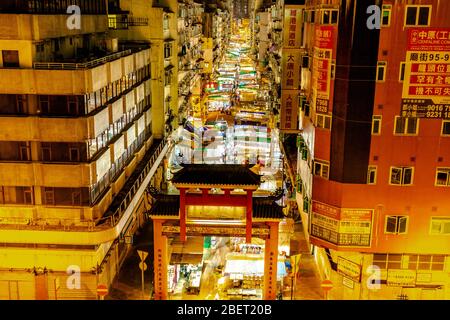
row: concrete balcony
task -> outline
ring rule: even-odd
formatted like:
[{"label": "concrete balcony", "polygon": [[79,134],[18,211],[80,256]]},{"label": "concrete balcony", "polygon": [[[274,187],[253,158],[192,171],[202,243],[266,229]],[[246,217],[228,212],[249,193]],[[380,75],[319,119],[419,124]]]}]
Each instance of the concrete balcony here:
[{"label": "concrete balcony", "polygon": [[96,58],[94,59],[64,59],[59,62],[35,62],[32,69],[8,69],[0,68],[0,94],[17,94],[66,95],[82,95],[94,92],[104,87],[109,83],[115,81],[148,64],[150,59],[150,49],[146,48],[133,53],[130,49]]},{"label": "concrete balcony", "polygon": [[67,20],[70,15],[43,15],[35,14],[31,15],[25,14],[2,14],[0,22],[0,39],[5,40],[30,40],[37,41],[50,38],[64,37],[85,34],[106,32],[108,29],[108,20],[106,15],[95,15],[83,14],[81,20],[81,28],[70,30],[67,26]]},{"label": "concrete balcony", "polygon": [[88,129],[88,118],[51,118],[29,117],[0,117],[0,126],[2,129],[0,132],[0,140],[19,141],[36,141],[59,142],[78,142],[87,140],[89,138]]},{"label": "concrete balcony", "polygon": [[89,164],[85,163],[75,164],[57,164],[44,163],[40,164],[34,164],[34,172],[40,174],[40,177],[35,176],[42,182],[41,184],[46,186],[61,187],[73,187],[71,188],[87,187],[91,185],[95,180],[92,174],[93,168],[95,163]]},{"label": "concrete balcony", "polygon": [[0,172],[2,172],[0,179],[0,185],[7,186],[23,186],[40,185],[50,187],[71,187],[73,188],[88,187],[95,181],[91,176],[91,172],[95,166],[95,163],[89,164],[84,163],[80,164],[57,164],[33,162],[24,163],[6,162],[2,162],[0,165]]}]

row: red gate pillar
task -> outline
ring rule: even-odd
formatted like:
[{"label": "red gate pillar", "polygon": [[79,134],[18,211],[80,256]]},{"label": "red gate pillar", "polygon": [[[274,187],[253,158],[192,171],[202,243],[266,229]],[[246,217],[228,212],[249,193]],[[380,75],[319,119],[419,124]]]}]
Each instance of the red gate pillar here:
[{"label": "red gate pillar", "polygon": [[278,230],[279,222],[265,222],[269,227],[269,236],[265,242],[264,272],[264,300],[275,300],[277,292],[277,276],[278,254]]},{"label": "red gate pillar", "polygon": [[168,259],[167,238],[162,233],[162,226],[165,220],[153,220],[154,238],[154,300],[167,300],[168,294]]},{"label": "red gate pillar", "polygon": [[186,240],[186,190],[185,188],[179,188],[180,194],[180,241],[185,242]]},{"label": "red gate pillar", "polygon": [[252,214],[253,210],[252,205],[253,207],[252,198],[253,200],[252,195],[253,191],[249,190],[247,190],[247,196],[246,215],[246,242],[247,244],[251,244],[252,230]]},{"label": "red gate pillar", "polygon": [[35,300],[47,300],[49,299],[48,290],[48,278],[46,273],[40,273],[35,275]]}]

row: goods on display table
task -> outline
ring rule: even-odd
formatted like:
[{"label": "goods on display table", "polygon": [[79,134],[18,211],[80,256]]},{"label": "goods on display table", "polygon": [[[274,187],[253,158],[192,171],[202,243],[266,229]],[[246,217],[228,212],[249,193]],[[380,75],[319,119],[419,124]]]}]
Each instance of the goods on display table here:
[{"label": "goods on display table", "polygon": [[201,270],[197,270],[190,273],[186,289],[188,293],[197,294],[201,293],[200,292],[200,288],[201,280],[202,273]]}]

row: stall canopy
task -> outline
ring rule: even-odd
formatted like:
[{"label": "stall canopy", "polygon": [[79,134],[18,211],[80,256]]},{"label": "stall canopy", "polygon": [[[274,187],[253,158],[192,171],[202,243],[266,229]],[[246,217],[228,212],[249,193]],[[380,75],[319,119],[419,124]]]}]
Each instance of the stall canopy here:
[{"label": "stall canopy", "polygon": [[170,246],[171,250],[170,260],[170,264],[199,264],[202,262],[203,254],[203,237],[188,237],[186,242],[183,243],[177,239],[172,242]]},{"label": "stall canopy", "polygon": [[[227,259],[224,271],[227,274],[247,274],[252,275],[250,274],[260,275],[264,274],[264,259]],[[283,261],[278,261],[277,270],[277,277],[283,277],[286,275],[285,264]]]}]

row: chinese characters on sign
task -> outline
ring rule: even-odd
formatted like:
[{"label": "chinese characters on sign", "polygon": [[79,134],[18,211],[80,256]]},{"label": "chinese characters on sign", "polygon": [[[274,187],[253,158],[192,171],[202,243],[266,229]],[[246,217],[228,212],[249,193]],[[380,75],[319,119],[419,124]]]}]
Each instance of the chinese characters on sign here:
[{"label": "chinese characters on sign", "polygon": [[315,112],[318,113],[325,114],[329,113],[329,103],[330,95],[332,62],[334,43],[334,27],[317,26],[315,30],[315,39],[314,56],[312,74],[313,98],[313,104],[315,107]]},{"label": "chinese characters on sign", "polygon": [[283,38],[282,61],[281,103],[280,122],[280,129],[286,131],[296,131],[299,127],[299,100],[301,68],[301,43],[302,7],[297,5],[286,5],[284,11]]},{"label": "chinese characters on sign", "polygon": [[408,51],[449,51],[450,45],[450,29],[439,29],[419,28],[409,29],[408,36]]},{"label": "chinese characters on sign", "polygon": [[298,90],[300,83],[300,50],[284,49],[283,52],[283,62],[282,66],[283,70],[283,77],[282,90]]},{"label": "chinese characters on sign", "polygon": [[360,282],[361,274],[361,269],[360,265],[354,262],[338,256],[337,261],[337,272],[352,279],[352,280],[356,282]]},{"label": "chinese characters on sign", "polygon": [[410,287],[414,287],[416,283],[416,276],[417,272],[415,270],[393,269],[388,269],[387,278],[387,285],[390,286]]},{"label": "chinese characters on sign", "polygon": [[408,34],[408,50],[406,60],[405,73],[402,99],[401,116],[406,117],[450,119],[450,30],[442,29],[431,29],[419,28],[410,30]]},{"label": "chinese characters on sign", "polygon": [[369,247],[371,238],[372,226],[372,210],[368,209],[340,209],[316,202],[313,202],[311,221],[311,234],[312,236],[340,246],[365,247]]},{"label": "chinese characters on sign", "polygon": [[296,130],[298,127],[298,90],[283,90],[282,93],[281,106],[282,104],[281,117],[281,130]]},{"label": "chinese characters on sign", "polygon": [[299,9],[290,8],[286,6],[285,12],[284,29],[283,27],[284,33],[284,48],[301,48],[301,15],[302,11]]}]

